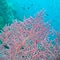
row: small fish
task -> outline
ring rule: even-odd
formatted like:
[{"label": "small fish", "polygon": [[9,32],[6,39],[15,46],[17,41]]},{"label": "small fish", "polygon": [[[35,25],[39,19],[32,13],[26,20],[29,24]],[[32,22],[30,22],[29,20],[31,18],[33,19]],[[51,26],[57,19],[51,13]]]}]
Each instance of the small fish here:
[{"label": "small fish", "polygon": [[23,50],[24,48],[24,46],[21,46],[23,47],[19,48]]},{"label": "small fish", "polygon": [[28,11],[30,8],[31,7],[27,7]]},{"label": "small fish", "polygon": [[9,49],[9,47],[6,43],[4,46],[3,44],[4,48]]}]

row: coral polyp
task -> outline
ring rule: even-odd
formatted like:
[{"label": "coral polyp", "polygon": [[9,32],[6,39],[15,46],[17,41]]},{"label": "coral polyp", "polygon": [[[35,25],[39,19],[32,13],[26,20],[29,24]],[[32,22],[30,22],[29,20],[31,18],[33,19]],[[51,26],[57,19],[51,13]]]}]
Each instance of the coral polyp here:
[{"label": "coral polyp", "polygon": [[0,45],[0,52],[1,50],[0,55],[1,55],[0,60],[56,60],[59,55],[60,57],[60,48],[58,44],[59,38],[58,40],[57,34],[53,28],[51,31],[50,26],[48,23],[44,22],[43,17],[43,11],[41,12],[34,18],[30,17],[30,18],[24,20],[24,22],[16,22],[18,21],[13,22],[10,26],[5,26],[3,29],[3,31],[0,35],[0,41],[1,39],[3,43]]}]

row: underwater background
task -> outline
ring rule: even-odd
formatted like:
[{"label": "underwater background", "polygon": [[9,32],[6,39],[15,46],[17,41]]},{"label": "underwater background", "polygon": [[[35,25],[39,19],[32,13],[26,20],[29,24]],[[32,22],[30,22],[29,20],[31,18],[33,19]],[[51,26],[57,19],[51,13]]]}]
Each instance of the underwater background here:
[{"label": "underwater background", "polygon": [[[45,55],[43,57],[46,55],[48,58],[47,58],[47,60],[49,59],[49,60],[51,60],[51,59],[53,60],[53,59],[60,59],[60,0],[0,0],[0,60],[8,60],[8,58],[10,58],[10,60],[15,60],[16,57],[19,58],[22,56],[22,58],[25,58],[24,60],[26,60],[26,58],[25,57],[29,55],[27,55],[24,57],[24,54],[23,54],[25,52],[26,53],[26,51],[28,51],[29,53],[30,49],[31,49],[32,53],[30,52],[32,54],[33,53],[33,57],[35,53],[39,53],[40,52],[40,50],[42,51],[42,48],[45,53],[44,53]],[[19,54],[17,54],[19,50],[20,51],[20,49],[24,50],[26,48],[27,50],[26,50],[24,52],[22,51],[23,53],[19,55]],[[50,57],[49,56],[47,56],[47,54],[49,55],[51,53],[51,55],[50,55],[52,58],[50,59]],[[37,57],[32,59],[32,60],[35,60]],[[45,25],[45,22],[48,22],[48,23],[46,23],[46,25]],[[52,28],[52,30],[50,30],[50,27]],[[46,51],[43,49],[46,48]],[[42,56],[42,52],[41,53],[40,55]],[[17,55],[20,56],[20,57],[17,57]],[[19,59],[19,60],[23,60],[23,59]],[[49,47],[51,50],[48,49]],[[37,54],[37,56],[40,54]],[[37,60],[40,60],[40,59],[37,59]],[[40,14],[38,14],[40,12]],[[26,20],[25,22],[24,20]],[[44,20],[44,22],[42,20]],[[44,46],[44,48],[42,46]],[[48,53],[46,54],[46,52]],[[29,58],[31,58],[30,56]],[[18,60],[17,58],[16,60]],[[33,45],[32,45],[33,42]],[[4,58],[1,58],[4,57]],[[34,17],[32,18],[32,17]],[[16,21],[16,20],[18,20]],[[33,36],[31,37],[31,36]],[[32,37],[34,37],[32,38]],[[41,42],[41,41],[43,41]],[[27,43],[25,44],[25,43]],[[43,43],[41,44],[41,43]],[[31,44],[29,45],[29,44]],[[44,44],[46,44],[44,45]],[[12,49],[10,50],[10,49]],[[10,51],[12,51],[10,52]],[[37,51],[39,51],[37,52]],[[55,53],[53,54],[53,53]],[[20,56],[20,55],[22,55]],[[39,58],[41,58],[39,57]],[[7,58],[5,59],[5,58]],[[42,14],[41,14],[42,13]],[[30,18],[31,17],[31,18]],[[33,18],[34,18],[34,19]],[[20,21],[20,22],[19,21]],[[22,21],[22,22],[21,22]],[[31,45],[31,46],[30,46]],[[47,51],[48,51],[48,52]],[[51,52],[50,52],[51,51]],[[12,53],[11,52],[12,52]],[[14,52],[14,53],[13,52]],[[49,52],[50,52],[50,53]],[[51,52],[52,52],[52,53]],[[28,54],[28,53],[27,53]],[[11,55],[10,55],[11,54]],[[13,55],[14,55],[14,56]],[[55,55],[55,56],[54,56]],[[54,56],[54,57],[53,56]],[[28,57],[27,57],[28,58]],[[27,60],[28,60],[28,59]],[[46,60],[46,59],[45,60]]]},{"label": "underwater background", "polygon": [[40,10],[44,9],[45,11],[46,17],[45,15],[44,20],[48,21],[49,19],[51,21],[51,25],[54,26],[52,27],[58,31],[60,31],[60,0],[0,0],[0,30],[7,24],[11,24],[14,19],[18,19],[22,21],[23,21],[25,15],[26,18],[29,18],[30,16],[35,17],[35,16],[39,11],[40,13]]}]

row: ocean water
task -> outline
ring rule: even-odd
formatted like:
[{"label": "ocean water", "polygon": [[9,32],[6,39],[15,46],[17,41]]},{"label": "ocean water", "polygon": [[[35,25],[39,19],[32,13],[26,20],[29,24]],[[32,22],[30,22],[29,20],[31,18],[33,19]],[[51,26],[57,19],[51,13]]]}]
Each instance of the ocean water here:
[{"label": "ocean water", "polygon": [[28,18],[31,16],[33,17],[39,12],[41,11],[39,10],[45,9],[45,14],[48,16],[44,18],[46,19],[44,20],[48,20],[46,21],[50,20],[51,21],[51,25],[54,26],[52,27],[58,31],[60,31],[60,0],[7,0],[10,5],[14,8],[16,12],[17,18],[22,20],[24,17],[25,15],[27,19]]},{"label": "ocean water", "polygon": [[[0,60],[9,60],[7,59],[12,60],[26,60],[27,57],[27,60],[31,59],[34,60],[40,60],[40,58],[39,53],[40,52],[42,53],[40,54],[42,58],[41,60],[46,56],[44,55],[48,55],[47,58],[47,60],[51,60],[58,59],[56,60],[60,59],[60,0],[0,0],[0,33],[2,30],[2,33],[0,35]],[[32,23],[28,21],[24,22],[23,20],[24,20],[25,17],[27,20],[30,20],[26,18],[30,18],[30,16],[34,18],[35,18],[37,14],[41,11],[43,10],[44,12],[43,19],[45,22],[49,22],[50,23],[46,25],[43,25],[46,23],[42,24],[44,23],[40,21],[39,23],[38,17],[37,20],[31,19],[30,19],[32,22]],[[50,29],[48,29],[49,24],[50,24],[53,29],[56,29],[51,31]],[[13,22],[16,18],[18,22],[19,21],[23,21],[24,23],[15,22],[13,23]],[[36,55],[38,54],[38,56],[36,56],[36,59],[35,57],[34,59],[35,53]],[[21,51],[23,52],[21,53],[20,54],[20,49],[23,49]],[[42,56],[43,51],[45,51],[45,53]],[[34,56],[29,56],[30,54],[33,55],[34,55]],[[46,52],[45,49],[46,51],[47,49],[47,54],[45,54]],[[37,53],[37,50],[40,51],[38,52]],[[42,23],[41,25],[40,22]],[[13,24],[11,24],[12,22]],[[33,25],[33,29],[32,27]],[[10,49],[11,47],[11,51]],[[26,56],[25,54],[26,52]],[[12,52],[14,53],[11,53]]]}]

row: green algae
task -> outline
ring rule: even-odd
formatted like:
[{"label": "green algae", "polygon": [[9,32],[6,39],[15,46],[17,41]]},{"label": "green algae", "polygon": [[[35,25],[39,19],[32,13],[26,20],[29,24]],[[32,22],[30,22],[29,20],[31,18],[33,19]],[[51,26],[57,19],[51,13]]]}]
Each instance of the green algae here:
[{"label": "green algae", "polygon": [[0,45],[3,43],[1,39],[0,41]]}]

